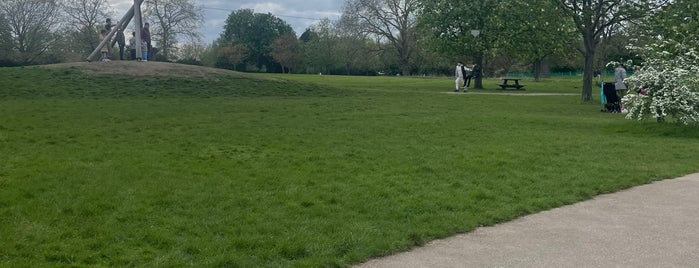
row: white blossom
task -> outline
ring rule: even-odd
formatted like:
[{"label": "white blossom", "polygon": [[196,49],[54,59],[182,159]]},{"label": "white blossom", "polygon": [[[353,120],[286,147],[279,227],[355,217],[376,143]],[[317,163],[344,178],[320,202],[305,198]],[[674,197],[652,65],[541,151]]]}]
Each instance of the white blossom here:
[{"label": "white blossom", "polygon": [[[625,81],[630,87],[631,91],[644,89],[646,94],[628,94],[621,100],[628,111],[626,118],[632,120],[643,120],[650,116],[658,121],[664,121],[666,117],[671,117],[683,124],[699,124],[699,55],[696,51],[681,44],[670,40],[665,40],[658,44],[653,44],[642,47],[629,46],[630,50],[637,52],[645,61],[640,66],[636,66],[634,75],[628,77]],[[617,62],[610,62],[611,65]]]}]

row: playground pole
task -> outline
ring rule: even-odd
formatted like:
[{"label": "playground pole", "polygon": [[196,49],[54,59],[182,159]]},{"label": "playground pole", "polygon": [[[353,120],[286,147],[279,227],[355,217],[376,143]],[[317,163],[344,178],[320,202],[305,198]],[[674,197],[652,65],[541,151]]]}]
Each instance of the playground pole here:
[{"label": "playground pole", "polygon": [[[113,36],[119,28],[124,29],[128,24],[134,16],[135,13],[138,12],[138,18],[140,22],[140,7],[143,1],[144,0],[134,0],[134,4],[130,10],[126,13],[118,23],[117,27],[112,27],[110,31],[107,36],[87,58],[86,61],[92,61],[100,52],[101,48],[109,43],[113,46],[115,41],[111,41]],[[140,37],[140,23],[136,23],[136,28],[137,37]],[[140,51],[140,39],[135,40],[139,42],[137,45],[138,51]]]},{"label": "playground pole", "polygon": [[[142,16],[140,8],[140,6],[143,0],[134,0],[134,3],[132,11],[134,19],[135,29],[135,50],[136,58],[141,58],[142,53],[141,48],[141,38],[142,38],[141,34],[142,28],[141,30],[142,24]],[[144,60],[148,60],[146,59],[141,59]]]}]

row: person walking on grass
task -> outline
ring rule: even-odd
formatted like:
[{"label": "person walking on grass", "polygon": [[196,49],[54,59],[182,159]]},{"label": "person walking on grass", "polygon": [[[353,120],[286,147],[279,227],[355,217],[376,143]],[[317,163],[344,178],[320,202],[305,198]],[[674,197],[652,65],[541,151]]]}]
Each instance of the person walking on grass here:
[{"label": "person walking on grass", "polygon": [[470,87],[471,80],[477,76],[477,72],[479,72],[479,69],[477,69],[477,66],[474,62],[470,68],[466,67],[466,71],[467,69],[470,73],[466,76],[464,77],[465,81],[464,84],[464,88],[466,88]]},{"label": "person walking on grass", "polygon": [[467,87],[466,82],[467,77],[468,79],[468,74],[470,71],[470,69],[464,65],[462,65],[461,68],[464,80],[463,85],[464,90]]},{"label": "person walking on grass", "polygon": [[[455,71],[455,88],[454,92],[458,92],[460,88],[464,81],[464,73],[463,64],[460,62],[458,62]],[[467,89],[465,88],[463,89],[464,93],[467,92]]]}]

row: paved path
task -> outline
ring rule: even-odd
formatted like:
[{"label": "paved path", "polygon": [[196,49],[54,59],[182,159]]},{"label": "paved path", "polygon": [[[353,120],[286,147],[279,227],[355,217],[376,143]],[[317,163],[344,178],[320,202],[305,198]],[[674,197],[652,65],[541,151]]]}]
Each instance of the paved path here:
[{"label": "paved path", "polygon": [[656,182],[611,194],[602,195],[590,200],[524,217],[491,227],[478,228],[472,232],[432,242],[411,251],[369,261],[356,267],[557,267],[699,267],[699,173],[679,178]]},{"label": "paved path", "polygon": [[457,92],[452,92],[454,91],[450,92],[443,92],[444,94],[465,95],[498,95],[521,96],[572,96],[579,95],[581,94],[569,93],[535,93],[513,92],[472,92],[470,91],[466,93],[461,92],[463,91]]}]

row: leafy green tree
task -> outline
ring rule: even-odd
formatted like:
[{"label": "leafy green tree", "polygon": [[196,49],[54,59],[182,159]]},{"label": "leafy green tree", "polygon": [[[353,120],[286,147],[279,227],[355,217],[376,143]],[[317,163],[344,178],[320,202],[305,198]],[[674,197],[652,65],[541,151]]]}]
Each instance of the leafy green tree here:
[{"label": "leafy green tree", "polygon": [[335,50],[339,43],[334,27],[331,21],[326,18],[311,26],[302,36],[301,40],[309,40],[304,42],[303,43],[303,54],[305,69],[305,73],[329,73],[340,65],[340,56]]},{"label": "leafy green tree", "polygon": [[498,43],[500,50],[516,58],[533,64],[534,77],[538,81],[544,72],[542,66],[545,59],[550,56],[569,52],[570,44],[574,37],[574,27],[569,20],[566,20],[559,6],[549,0],[532,0],[528,1],[501,1],[499,8],[500,12],[498,16],[501,26]]},{"label": "leafy green tree", "polygon": [[[429,44],[433,49],[443,55],[463,59],[468,56],[473,57],[476,63],[483,68],[484,56],[494,56],[499,41],[502,37],[500,33],[502,27],[498,12],[501,0],[493,0],[455,1],[451,0],[424,0],[420,17],[420,24],[426,32],[430,33]],[[475,88],[482,88],[482,75],[475,79]]]},{"label": "leafy green tree", "polygon": [[300,45],[295,35],[291,34],[284,34],[275,40],[272,45],[272,49],[271,56],[280,64],[283,73],[286,68],[290,74],[291,73],[291,69],[298,61],[299,56],[300,52]]},{"label": "leafy green tree", "polygon": [[621,26],[629,22],[637,21],[649,15],[652,10],[659,7],[668,2],[665,0],[656,1],[652,0],[631,0],[627,1],[611,0],[554,0],[563,10],[566,17],[572,19],[574,25],[577,32],[581,36],[582,44],[578,49],[584,58],[583,77],[583,84],[581,97],[581,101],[588,102],[592,100],[592,85],[593,69],[595,65],[595,56],[605,34],[611,35],[610,32],[623,30]]},{"label": "leafy green tree", "polygon": [[295,34],[291,26],[282,20],[270,14],[255,13],[249,9],[241,9],[233,12],[229,15],[224,26],[224,30],[217,42],[223,44],[241,44],[245,46],[249,49],[248,57],[243,62],[248,66],[256,66],[259,71],[264,68],[268,71],[281,71],[279,64],[270,56],[273,41],[285,34]]}]

